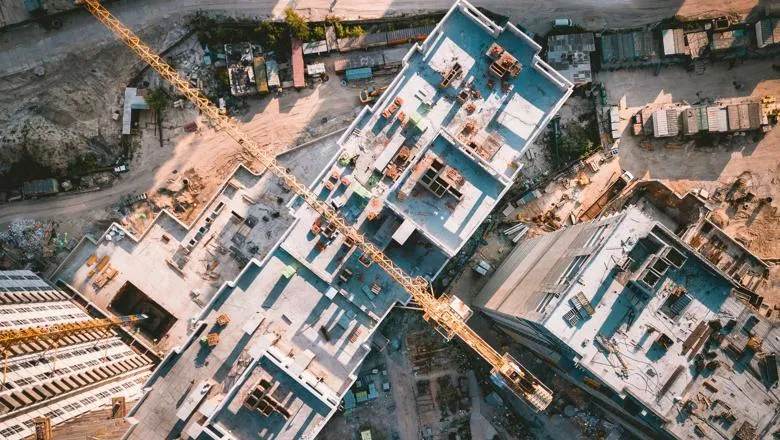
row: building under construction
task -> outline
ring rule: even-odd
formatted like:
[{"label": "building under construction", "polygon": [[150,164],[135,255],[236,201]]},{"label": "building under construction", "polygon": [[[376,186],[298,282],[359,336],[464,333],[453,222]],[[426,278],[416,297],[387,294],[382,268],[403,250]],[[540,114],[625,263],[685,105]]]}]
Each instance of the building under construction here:
[{"label": "building under construction", "polygon": [[[250,244],[262,242],[267,231],[259,220],[268,217],[266,180],[240,169],[207,205],[202,215],[188,228],[162,215],[140,239],[117,225],[99,240],[83,240],[54,276],[127,313],[149,313],[180,308],[196,298],[202,305],[193,314],[179,313],[173,328],[186,328],[186,335],[152,376],[144,397],[128,414],[130,440],[170,437],[223,439],[263,437],[285,439],[313,438],[340,406],[372,344],[374,332],[395,304],[409,304],[413,291],[433,313],[432,322],[447,339],[460,335],[495,368],[495,378],[539,411],[552,402],[551,392],[511,357],[500,355],[463,324],[472,311],[455,297],[438,299],[418,294],[419,285],[435,278],[451,257],[455,255],[509,189],[522,164],[522,153],[544,128],[571,92],[572,84],[539,58],[540,46],[513,26],[499,27],[469,3],[458,0],[424,43],[415,45],[403,59],[401,72],[374,106],[365,108],[338,142],[338,150],[305,191],[293,186],[297,194],[315,198],[304,203],[296,196],[287,204],[293,223],[266,253]],[[108,283],[96,285],[87,263],[92,258],[107,258],[118,273]],[[321,207],[324,203],[361,233],[358,237]],[[119,298],[132,289],[145,305],[142,309]],[[410,288],[398,271],[419,283]],[[381,257],[393,261],[395,270],[389,270]],[[228,270],[236,265],[242,267],[236,275]]]},{"label": "building under construction", "polygon": [[104,327],[87,331],[72,331],[61,334],[56,338],[29,338],[17,336],[25,330],[49,328],[53,326],[74,325],[94,320],[96,316],[87,312],[89,305],[77,296],[53,287],[28,270],[0,271],[0,332],[3,336],[3,376],[0,388],[0,438],[7,440],[25,439],[32,436],[38,430],[44,433],[52,427],[55,435],[41,438],[57,438],[57,425],[69,422],[88,413],[111,407],[115,417],[123,418],[125,409],[140,398],[142,385],[155,365],[155,358],[142,353],[127,332],[118,327]]},{"label": "building under construction", "polygon": [[561,368],[562,373],[589,385],[582,388],[624,410],[649,430],[651,438],[766,438],[780,427],[776,416],[780,407],[777,355],[780,350],[780,328],[763,317],[749,303],[749,293],[665,226],[671,221],[651,208],[634,206],[622,212],[525,241],[511,253],[482,290],[475,303],[514,338]]}]

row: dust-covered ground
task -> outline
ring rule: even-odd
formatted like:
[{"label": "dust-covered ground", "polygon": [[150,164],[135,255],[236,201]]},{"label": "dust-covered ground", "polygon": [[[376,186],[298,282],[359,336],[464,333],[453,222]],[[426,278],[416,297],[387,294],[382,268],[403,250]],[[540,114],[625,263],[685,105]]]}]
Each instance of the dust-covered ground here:
[{"label": "dust-covered ground", "polygon": [[[776,60],[750,60],[732,67],[724,63],[708,64],[702,76],[676,66],[664,69],[656,76],[649,70],[602,72],[597,76],[606,86],[609,102],[620,105],[621,120],[626,128],[621,139],[619,161],[621,167],[639,178],[660,180],[681,194],[693,190],[705,190],[711,195],[742,178],[755,198],[766,202],[754,217],[754,209],[728,210],[729,223],[725,230],[744,244],[761,258],[780,259],[780,131],[776,127],[765,135],[731,136],[706,142],[684,139],[665,140],[633,136],[628,127],[631,116],[647,104],[685,101],[693,103],[703,99],[718,99],[749,96],[760,97],[769,95],[780,96],[780,79],[771,66]],[[736,81],[742,86],[738,91],[732,84]],[[650,142],[644,147],[640,146],[641,141]]]},{"label": "dust-covered ground", "polygon": [[[93,49],[87,45],[76,51],[70,52],[59,62],[41,64],[35,69],[0,77],[0,163],[6,172],[11,168],[11,177],[15,180],[24,180],[34,177],[49,177],[29,175],[30,167],[16,171],[10,167],[23,159],[34,163],[58,176],[65,176],[69,165],[89,154],[97,164],[111,164],[122,152],[120,146],[121,119],[114,122],[112,115],[114,111],[121,111],[120,98],[127,83],[143,66],[119,41]],[[156,45],[166,46],[183,36],[184,29],[159,23],[142,32],[141,36]],[[3,186],[14,186],[17,181],[6,181]]]}]

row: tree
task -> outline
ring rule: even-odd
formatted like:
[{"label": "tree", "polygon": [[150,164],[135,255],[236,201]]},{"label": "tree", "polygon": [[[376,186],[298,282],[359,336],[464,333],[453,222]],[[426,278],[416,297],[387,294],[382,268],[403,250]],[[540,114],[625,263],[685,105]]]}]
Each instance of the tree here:
[{"label": "tree", "polygon": [[271,22],[265,21],[260,23],[258,27],[254,29],[259,35],[264,48],[274,48],[281,41],[284,33],[283,27],[280,25],[276,25]]},{"label": "tree", "polygon": [[317,26],[312,29],[311,28],[310,37],[309,35],[310,40],[308,41],[317,41],[324,40],[326,39],[326,35],[325,28],[322,26]]},{"label": "tree", "polygon": [[302,41],[308,41],[309,37],[309,29],[306,20],[301,16],[292,8],[289,7],[284,10],[285,16],[285,22],[288,26],[292,35]]},{"label": "tree", "polygon": [[154,110],[159,112],[161,110],[167,105],[169,98],[166,92],[160,88],[156,88],[149,91],[145,98],[146,103]]}]

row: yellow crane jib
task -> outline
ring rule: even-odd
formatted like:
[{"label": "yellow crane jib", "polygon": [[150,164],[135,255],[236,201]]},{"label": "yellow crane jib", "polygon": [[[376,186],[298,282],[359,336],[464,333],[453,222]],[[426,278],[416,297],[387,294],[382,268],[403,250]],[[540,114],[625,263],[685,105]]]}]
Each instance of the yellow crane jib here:
[{"label": "yellow crane jib", "polygon": [[161,76],[190,101],[220,129],[241,145],[246,153],[279,178],[299,197],[341,232],[347,241],[360,248],[362,252],[404,288],[424,311],[424,319],[430,322],[447,340],[457,335],[493,367],[494,379],[524,399],[537,411],[543,410],[552,402],[552,395],[549,389],[540,382],[508,354],[501,355],[471,329],[466,323],[466,317],[452,306],[450,297],[436,298],[425,278],[410,276],[351,225],[325,201],[319,200],[315,193],[264,150],[267,144],[261,144],[242,131],[232,119],[224,114],[197,89],[193,87],[136,35],[100,4],[99,0],[80,0],[80,4]]},{"label": "yellow crane jib", "polygon": [[148,316],[141,314],[127,316],[106,318],[102,319],[91,319],[78,322],[64,323],[41,326],[0,330],[0,345],[5,351],[9,347],[23,343],[46,340],[54,340],[61,337],[93,330],[107,329],[123,325],[138,323]]}]

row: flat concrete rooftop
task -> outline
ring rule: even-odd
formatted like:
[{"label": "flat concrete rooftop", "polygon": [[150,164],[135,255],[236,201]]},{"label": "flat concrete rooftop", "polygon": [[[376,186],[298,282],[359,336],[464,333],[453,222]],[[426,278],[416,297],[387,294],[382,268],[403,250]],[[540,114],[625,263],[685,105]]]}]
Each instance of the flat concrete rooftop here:
[{"label": "flat concrete rooftop", "polygon": [[387,202],[406,217],[412,220],[424,233],[440,243],[448,255],[454,255],[461,246],[484,220],[496,204],[505,187],[501,182],[487,172],[443,137],[439,136],[433,142],[428,151],[433,152],[448,165],[462,174],[465,182],[459,190],[463,196],[460,201],[448,196],[438,197],[418,184],[409,197],[399,200],[397,187],[388,197]]},{"label": "flat concrete rooftop", "polygon": [[[681,414],[680,406],[689,398],[706,413],[719,414],[718,400],[736,417],[736,422],[707,424],[725,438],[733,438],[738,427],[745,421],[761,430],[777,422],[772,418],[780,406],[780,392],[749,372],[749,367],[759,371],[759,355],[748,354],[745,348],[748,336],[740,334],[751,318],[758,321],[754,313],[735,293],[733,283],[680,241],[661,224],[649,218],[637,208],[630,208],[600,249],[583,267],[573,288],[561,296],[542,324],[576,353],[580,365],[604,382],[621,396],[632,396],[665,422],[669,431],[681,438],[691,437],[697,418]],[[571,324],[564,317],[571,309],[579,293],[594,307],[594,314]],[[686,261],[678,268],[653,258],[664,246],[671,246],[684,255]],[[764,323],[750,330],[774,346],[779,343],[780,330]],[[714,345],[703,340],[711,333],[707,331],[715,320],[728,328],[723,331],[726,342]],[[694,358],[697,353],[706,357],[705,363],[717,360],[720,366],[711,371],[697,372]],[[662,274],[652,287],[639,281],[650,265],[659,269]],[[627,257],[631,258],[626,273],[615,269]],[[726,343],[735,337],[738,353],[730,352]],[[764,347],[769,353],[776,348]],[[732,329],[726,324],[733,320]]]},{"label": "flat concrete rooftop", "polygon": [[[467,2],[457,2],[422,45],[415,46],[404,59],[404,67],[379,100],[371,107],[364,110],[340,140],[345,156],[358,155],[351,173],[352,178],[367,188],[378,201],[389,204],[402,218],[413,220],[416,229],[426,235],[449,256],[455,255],[508,188],[522,166],[521,156],[527,146],[547,124],[571,92],[572,85],[537,57],[541,47],[511,25],[503,29],[494,24]],[[418,183],[415,193],[420,199],[400,203],[395,196],[424,156],[431,151],[446,155],[445,163],[461,172],[466,181],[464,198],[460,202],[421,195]],[[492,59],[487,55],[494,44],[498,44],[520,63],[522,69],[519,75],[500,78],[489,73]],[[398,154],[405,148],[410,150],[409,159],[397,162]],[[445,87],[441,81],[454,69],[459,71]],[[465,93],[468,99],[457,99],[459,93]]]},{"label": "flat concrete rooftop", "polygon": [[[213,386],[207,398],[221,403],[222,407],[239,408],[242,394],[234,391],[245,388],[250,365],[261,362],[274,364],[275,368],[265,368],[274,373],[270,382],[279,381],[286,384],[293,394],[295,412],[325,415],[335,410],[342,394],[351,386],[354,372],[369,351],[367,337],[378,322],[359,306],[360,301],[351,301],[338,293],[328,298],[331,287],[279,247],[262,262],[255,261],[246,267],[231,286],[225,285],[204,311],[196,337],[171,361],[160,368],[143,403],[132,417],[140,421],[129,438],[144,438],[169,432],[173,435],[187,431],[194,426],[180,420],[174,411],[160,411],[160,408],[172,408],[191,391],[189,384],[191,377],[209,381]],[[253,425],[259,432],[280,430],[305,432],[314,426],[317,417],[292,418],[281,425],[276,417],[258,418]],[[213,332],[219,334],[219,343],[212,348],[199,343],[199,338]],[[221,420],[232,426],[231,410],[224,415],[222,411],[214,411],[217,429]],[[230,316],[230,324],[219,326],[215,321],[222,313]]]},{"label": "flat concrete rooftop", "polygon": [[[176,319],[159,348],[164,350],[182,343],[187,337],[187,319],[198,314],[224,282],[235,278],[251,257],[266,255],[293,220],[287,208],[276,201],[277,197],[290,198],[278,184],[275,177],[270,175],[256,176],[240,166],[212,200],[204,213],[189,226],[162,212],[141,237],[134,237],[113,226],[112,240],[106,240],[104,234],[96,239],[89,237],[83,238],[52,276],[53,280],[61,279],[104,310],[108,310],[124,287],[131,283]],[[308,169],[317,166],[300,158],[330,157],[337,152],[336,136],[330,136],[311,147],[291,152],[281,157],[279,161],[288,165],[308,182],[312,182],[316,173]],[[99,259],[109,257],[107,266],[117,270],[115,277],[100,288],[94,284],[101,274],[89,274],[96,264],[87,265],[87,260],[93,255]],[[250,227],[245,220],[252,218],[259,226]],[[269,214],[276,211],[281,214],[276,219]],[[124,238],[120,240],[118,232],[122,232]]]},{"label": "flat concrete rooftop", "polygon": [[[316,212],[295,198],[288,203],[291,224],[278,234],[256,235],[265,229],[252,226],[269,209],[266,192],[274,185],[260,186],[249,182],[235,185],[208,205],[203,219],[220,210],[204,231],[200,222],[170,238],[166,247],[151,233],[128,248],[116,262],[124,267],[123,259],[150,259],[150,266],[139,265],[134,277],[162,270],[171,252],[177,253],[174,262],[184,261],[180,246],[193,248],[182,272],[164,275],[163,284],[151,277],[141,289],[160,292],[165,307],[175,307],[192,289],[206,290],[203,309],[191,321],[189,308],[176,325],[189,337],[167,357],[149,383],[146,397],[132,410],[130,438],[161,438],[181,435],[196,438],[310,438],[316,435],[356,378],[355,372],[369,351],[374,330],[395,304],[409,302],[410,295],[321,218]],[[539,46],[511,25],[501,29],[465,1],[458,1],[423,45],[417,45],[409,53],[400,74],[374,108],[366,108],[338,142],[340,150],[327,157],[310,158],[308,163],[325,167],[309,186],[411,275],[433,279],[482,222],[509,187],[520,166],[519,156],[571,93],[571,85],[538,58]],[[473,98],[482,125],[478,131],[502,139],[490,161],[473,154],[465,143],[470,138],[445,131],[462,106],[454,98],[455,88],[467,83],[484,98]],[[427,153],[437,155],[444,164],[462,177],[460,199],[437,198],[408,178],[411,171]],[[487,49],[496,41],[524,65],[521,74],[487,88]],[[290,416],[272,415],[264,417],[241,406],[259,379],[269,384]],[[206,258],[206,278],[225,253],[233,256],[243,268],[228,266],[233,277],[224,272],[204,285],[196,280],[204,276],[201,259]],[[463,71],[446,89],[437,86],[456,56]],[[78,281],[81,264],[91,250],[84,251],[60,272]],[[211,348],[199,342],[209,333],[218,333],[220,342]],[[399,186],[411,181],[412,192],[404,201],[397,197]],[[397,97],[398,107],[389,119],[380,114]],[[222,313],[231,317],[226,327],[215,324]],[[394,177],[382,174],[390,163],[397,167]],[[216,229],[215,249],[204,243]],[[403,124],[397,118],[401,111],[408,115]],[[404,145],[410,154],[397,155]]]}]

